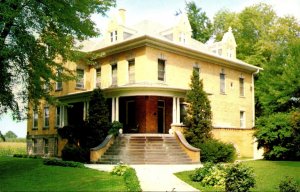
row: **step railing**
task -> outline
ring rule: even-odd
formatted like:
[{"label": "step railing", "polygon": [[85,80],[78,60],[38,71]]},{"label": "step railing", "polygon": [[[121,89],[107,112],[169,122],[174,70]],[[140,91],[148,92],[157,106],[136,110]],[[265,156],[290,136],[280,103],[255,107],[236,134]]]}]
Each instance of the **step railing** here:
[{"label": "step railing", "polygon": [[96,163],[101,157],[109,148],[114,142],[115,139],[113,135],[108,135],[102,143],[96,147],[90,149],[90,159],[91,163]]},{"label": "step railing", "polygon": [[175,131],[175,136],[177,140],[182,148],[191,159],[193,163],[200,163],[200,149],[194,147],[189,144],[186,140],[183,134],[179,131]]}]

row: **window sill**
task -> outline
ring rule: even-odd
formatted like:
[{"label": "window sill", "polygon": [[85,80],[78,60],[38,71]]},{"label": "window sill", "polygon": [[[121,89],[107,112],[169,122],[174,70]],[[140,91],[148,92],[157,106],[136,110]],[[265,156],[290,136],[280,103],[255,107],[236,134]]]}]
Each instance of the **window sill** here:
[{"label": "window sill", "polygon": [[33,132],[34,131],[38,130],[38,128],[32,128]]},{"label": "window sill", "polygon": [[228,95],[224,92],[225,93],[221,92],[220,92],[220,95]]},{"label": "window sill", "polygon": [[85,88],[75,87],[75,90],[79,90],[86,91],[86,89]]},{"label": "window sill", "polygon": [[43,127],[43,130],[49,130],[49,127]]},{"label": "window sill", "polygon": [[58,92],[64,90],[62,88],[60,89],[55,89],[55,92]]},{"label": "window sill", "polygon": [[244,96],[240,96],[240,98],[247,98]]}]

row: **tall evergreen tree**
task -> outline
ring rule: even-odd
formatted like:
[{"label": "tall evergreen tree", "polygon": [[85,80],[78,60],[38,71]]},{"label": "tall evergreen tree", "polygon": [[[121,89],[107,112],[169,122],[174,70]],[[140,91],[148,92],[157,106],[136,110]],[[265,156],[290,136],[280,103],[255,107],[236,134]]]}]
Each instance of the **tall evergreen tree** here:
[{"label": "tall evergreen tree", "polygon": [[193,70],[193,74],[191,78],[190,90],[187,91],[186,98],[187,103],[188,101],[187,115],[185,119],[185,123],[188,127],[185,133],[187,140],[193,145],[197,144],[202,143],[211,138],[212,122],[212,115],[210,103],[206,93],[203,89],[203,80],[199,80],[199,73],[197,70]]}]

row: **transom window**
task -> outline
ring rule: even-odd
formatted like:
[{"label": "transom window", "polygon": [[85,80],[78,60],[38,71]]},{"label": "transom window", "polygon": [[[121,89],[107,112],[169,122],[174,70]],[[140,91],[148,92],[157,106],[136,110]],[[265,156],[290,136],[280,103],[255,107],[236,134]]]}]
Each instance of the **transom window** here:
[{"label": "transom window", "polygon": [[158,60],[158,80],[161,81],[165,81],[165,60],[159,59]]},{"label": "transom window", "polygon": [[77,69],[76,71],[77,75],[76,86],[76,88],[84,88],[84,70],[82,69]]}]

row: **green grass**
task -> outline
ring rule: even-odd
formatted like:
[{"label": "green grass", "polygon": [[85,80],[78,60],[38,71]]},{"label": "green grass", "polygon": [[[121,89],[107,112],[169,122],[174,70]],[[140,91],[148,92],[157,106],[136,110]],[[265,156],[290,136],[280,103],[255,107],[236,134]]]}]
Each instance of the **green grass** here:
[{"label": "green grass", "polygon": [[48,166],[43,164],[41,159],[18,158],[8,157],[0,157],[0,181],[1,191],[126,191],[128,187],[127,187],[123,177],[114,175],[108,172],[103,172],[87,168],[77,168],[53,166]]},{"label": "green grass", "polygon": [[26,142],[0,142],[0,156],[4,156],[16,154],[26,154]]},{"label": "green grass", "polygon": [[[243,163],[249,166],[254,168],[255,177],[256,181],[256,187],[250,191],[278,191],[278,187],[280,182],[284,177],[289,176],[293,177],[300,187],[300,162],[280,161],[271,161],[260,160],[256,161],[248,161]],[[179,178],[194,187],[202,191],[220,191],[222,190],[210,187],[202,187],[199,183],[191,181],[189,175],[193,173],[193,171],[185,171],[174,174]]]}]

